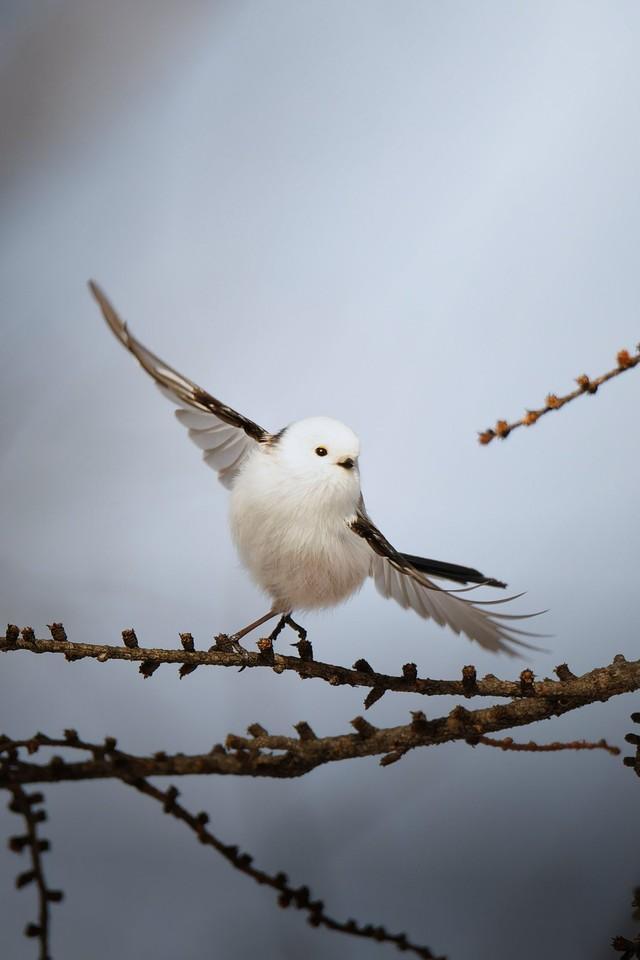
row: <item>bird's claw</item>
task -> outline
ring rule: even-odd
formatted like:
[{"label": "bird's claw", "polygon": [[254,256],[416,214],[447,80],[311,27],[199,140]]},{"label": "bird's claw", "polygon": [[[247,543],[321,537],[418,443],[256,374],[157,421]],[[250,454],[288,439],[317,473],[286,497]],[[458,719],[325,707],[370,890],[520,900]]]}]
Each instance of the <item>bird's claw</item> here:
[{"label": "bird's claw", "polygon": [[238,639],[234,637],[230,637],[229,642],[231,649],[243,659],[243,660],[247,661],[249,658],[249,652],[246,648],[242,646]]},{"label": "bird's claw", "polygon": [[219,635],[216,639],[216,645],[211,649],[216,649],[235,653],[240,656],[244,662],[239,671],[242,672],[248,665],[249,655],[249,651],[241,645],[237,636]]},{"label": "bird's claw", "polygon": [[[307,630],[303,627],[295,622],[288,614],[285,619],[287,624],[298,634],[300,641],[304,642],[307,637]],[[295,646],[298,644],[293,644],[291,645]]]}]

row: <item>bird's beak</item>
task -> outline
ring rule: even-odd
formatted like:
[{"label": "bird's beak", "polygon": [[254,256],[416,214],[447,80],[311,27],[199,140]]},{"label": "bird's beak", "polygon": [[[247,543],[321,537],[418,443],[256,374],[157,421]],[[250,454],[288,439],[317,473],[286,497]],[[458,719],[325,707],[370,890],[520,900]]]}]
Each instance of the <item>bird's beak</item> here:
[{"label": "bird's beak", "polygon": [[338,464],[346,469],[352,469],[354,465],[354,459],[348,457],[343,460],[338,462]]}]

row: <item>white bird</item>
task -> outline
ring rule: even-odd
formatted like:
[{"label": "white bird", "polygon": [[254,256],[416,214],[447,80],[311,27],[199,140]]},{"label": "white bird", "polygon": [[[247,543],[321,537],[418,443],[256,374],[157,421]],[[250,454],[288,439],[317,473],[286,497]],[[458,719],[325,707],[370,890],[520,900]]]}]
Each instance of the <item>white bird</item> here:
[{"label": "white bird", "polygon": [[489,650],[516,653],[511,645],[528,646],[518,636],[540,636],[508,626],[509,621],[524,619],[528,616],[489,612],[457,594],[465,590],[444,590],[426,575],[455,582],[504,587],[504,583],[483,576],[478,570],[397,552],[375,526],[366,512],[360,486],[359,462],[360,444],[352,430],[337,420],[321,416],[300,420],[273,434],[226,405],[163,362],[134,337],[99,287],[92,280],[88,285],[114,335],[133,354],[162,391],[178,408],[174,413],[203,452],[205,462],[217,471],[220,482],[231,491],[230,526],[239,555],[257,585],[272,598],[269,612],[230,637],[237,648],[241,638],[270,619],[281,616],[272,638],[288,623],[304,638],[306,632],[290,618],[293,611],[332,607],[353,595],[371,576],[379,592],[421,615],[464,635]]}]

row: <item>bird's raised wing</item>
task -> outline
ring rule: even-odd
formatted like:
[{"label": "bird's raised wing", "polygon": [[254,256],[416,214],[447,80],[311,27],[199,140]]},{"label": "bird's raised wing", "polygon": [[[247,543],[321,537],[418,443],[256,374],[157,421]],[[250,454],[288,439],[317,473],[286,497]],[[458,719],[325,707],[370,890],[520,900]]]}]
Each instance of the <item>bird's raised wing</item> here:
[{"label": "bird's raised wing", "polygon": [[203,451],[203,458],[208,465],[217,470],[219,479],[227,488],[231,488],[244,459],[256,443],[267,443],[271,435],[256,423],[246,418],[214,397],[165,363],[135,338],[103,292],[94,282],[90,280],[89,287],[100,307],[106,321],[117,338],[136,358],[141,365],[153,379],[163,394],[177,406],[176,417],[188,430],[189,436]]},{"label": "bird's raised wing", "polygon": [[[511,644],[532,649],[540,649],[524,642],[517,636],[541,636],[510,627],[501,621],[522,620],[534,615],[513,615],[490,612],[453,592],[442,589],[430,580],[411,563],[410,558],[420,562],[421,558],[411,558],[396,551],[370,519],[362,506],[349,523],[351,530],[369,543],[372,551],[370,573],[378,590],[383,596],[392,598],[404,608],[411,608],[423,618],[431,618],[442,626],[447,625],[457,634],[463,634],[486,649],[517,655]],[[459,575],[452,579],[460,580],[464,571],[482,577],[477,570],[452,566]],[[482,579],[485,584],[504,586],[501,582]],[[484,602],[483,605],[507,602],[506,600]],[[476,576],[468,576],[466,580],[477,580]],[[446,573],[435,574],[446,578]]]}]

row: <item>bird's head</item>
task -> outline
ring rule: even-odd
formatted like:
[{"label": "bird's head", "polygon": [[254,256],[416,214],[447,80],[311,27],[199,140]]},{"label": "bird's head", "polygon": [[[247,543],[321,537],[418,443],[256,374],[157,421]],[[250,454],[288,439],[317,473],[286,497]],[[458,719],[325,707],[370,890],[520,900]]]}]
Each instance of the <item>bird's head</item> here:
[{"label": "bird's head", "polygon": [[314,417],[298,421],[287,427],[278,442],[278,458],[299,479],[313,485],[324,486],[347,491],[359,492],[360,483],[358,465],[360,446],[359,441],[353,431],[339,421],[326,417]]}]

